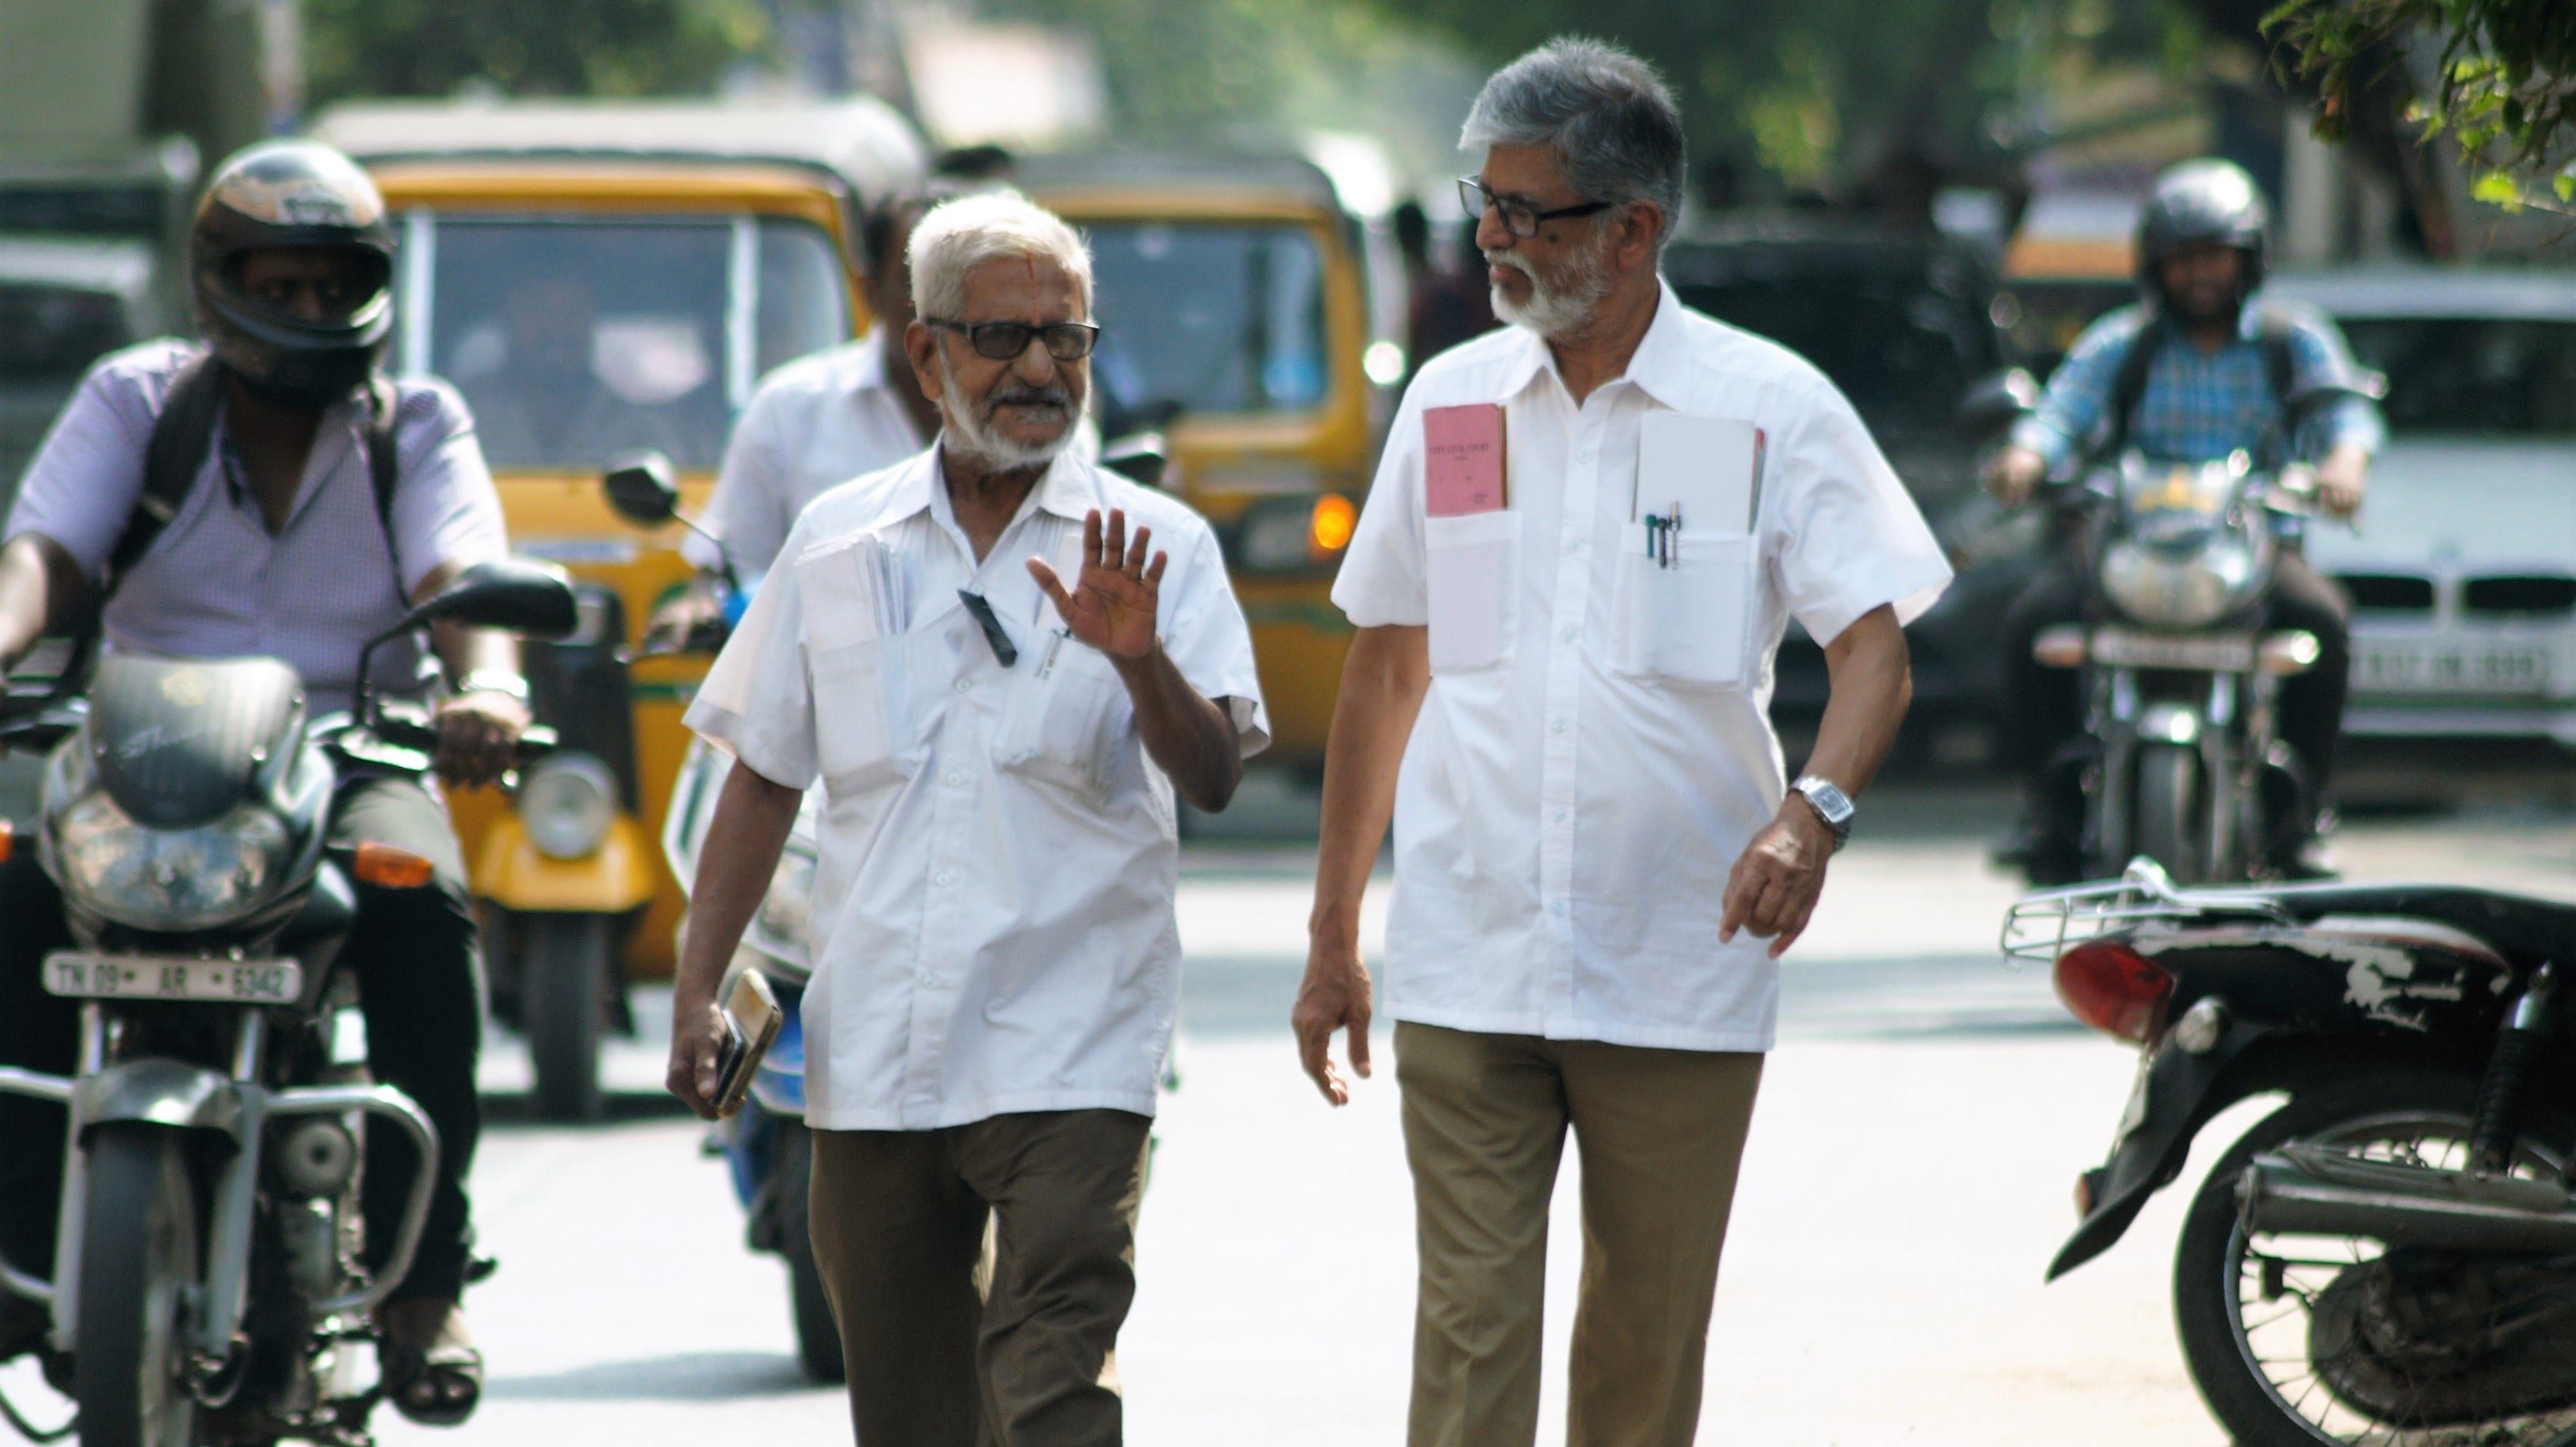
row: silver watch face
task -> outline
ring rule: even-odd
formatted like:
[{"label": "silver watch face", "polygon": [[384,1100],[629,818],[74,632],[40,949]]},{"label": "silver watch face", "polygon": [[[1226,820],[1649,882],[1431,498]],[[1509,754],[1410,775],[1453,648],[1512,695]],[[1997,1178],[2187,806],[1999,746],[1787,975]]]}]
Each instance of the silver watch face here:
[{"label": "silver watch face", "polygon": [[1855,812],[1852,802],[1838,787],[1829,781],[1818,778],[1803,778],[1794,786],[1813,803],[1826,821],[1838,829],[1846,829]]}]

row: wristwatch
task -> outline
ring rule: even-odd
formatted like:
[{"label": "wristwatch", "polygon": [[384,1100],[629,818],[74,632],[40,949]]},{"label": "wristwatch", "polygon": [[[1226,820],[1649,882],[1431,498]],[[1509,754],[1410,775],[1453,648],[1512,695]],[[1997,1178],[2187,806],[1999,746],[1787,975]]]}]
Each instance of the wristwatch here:
[{"label": "wristwatch", "polygon": [[458,696],[480,692],[500,693],[512,697],[524,706],[531,700],[531,688],[523,675],[505,670],[477,669],[468,672],[454,682],[453,695]]},{"label": "wristwatch", "polygon": [[1850,798],[1832,781],[1816,775],[1804,775],[1789,786],[1817,815],[1833,834],[1836,853],[1847,843],[1856,809]]}]

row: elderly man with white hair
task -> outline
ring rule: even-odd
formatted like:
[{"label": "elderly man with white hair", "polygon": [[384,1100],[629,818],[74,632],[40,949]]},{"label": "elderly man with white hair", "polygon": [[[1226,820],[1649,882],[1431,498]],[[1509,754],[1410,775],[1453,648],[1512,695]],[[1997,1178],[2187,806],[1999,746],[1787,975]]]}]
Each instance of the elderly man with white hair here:
[{"label": "elderly man with white hair", "polygon": [[[1777,1005],[1777,958],[1804,931],[1861,793],[1889,746],[1909,700],[1904,623],[1930,604],[1950,578],[1934,539],[1851,407],[1815,368],[1783,348],[1686,309],[1657,273],[1684,185],[1684,132],[1670,93],[1644,62],[1601,42],[1560,39],[1495,74],[1475,102],[1462,139],[1484,162],[1462,185],[1504,328],[1431,359],[1408,388],[1333,597],[1356,625],[1329,745],[1309,962],[1292,1021],[1307,1072],[1336,1105],[1352,1088],[1326,1054],[1337,1029],[1364,1076],[1373,992],[1358,946],[1361,895],[1392,816],[1397,847],[1384,967],[1417,1218],[1419,1274],[1410,1437],[1413,1447],[1527,1447],[1536,1432],[1548,1208],[1568,1131],[1580,1145],[1584,1257],[1566,1412],[1573,1447],[1681,1447],[1694,1437],[1720,1249]],[[1791,616],[1826,647],[1832,694],[1804,775],[1791,784],[1766,715],[1773,655]]]},{"label": "elderly man with white hair", "polygon": [[[814,1249],[843,1339],[856,1437],[872,1447],[1104,1447],[1122,1440],[1113,1344],[1133,1297],[1132,1242],[1157,1083],[1169,1048],[1178,988],[1176,794],[1202,810],[1222,809],[1267,732],[1248,632],[1211,529],[1178,502],[1098,468],[1067,448],[1088,391],[1092,268],[1082,242],[1061,221],[1017,196],[991,193],[944,203],[919,220],[908,248],[917,310],[905,351],[944,428],[927,453],[824,494],[806,509],[686,718],[736,758],[705,844],[679,977],[669,1088],[706,1114],[716,1085],[718,982],[769,879],[804,790],[819,777],[826,793],[811,931],[816,977],[805,998]],[[989,1216],[998,1242],[988,1293],[975,1280]]]}]

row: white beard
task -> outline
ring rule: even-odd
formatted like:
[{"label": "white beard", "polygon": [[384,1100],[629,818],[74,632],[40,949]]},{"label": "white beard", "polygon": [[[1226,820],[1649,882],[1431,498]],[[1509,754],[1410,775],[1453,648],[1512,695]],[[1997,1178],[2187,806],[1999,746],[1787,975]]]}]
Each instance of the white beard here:
[{"label": "white beard", "polygon": [[1511,266],[1530,280],[1530,296],[1526,302],[1512,303],[1500,286],[1491,287],[1491,302],[1498,318],[1551,339],[1574,332],[1591,323],[1597,308],[1612,288],[1611,274],[1597,248],[1588,247],[1569,259],[1567,281],[1562,289],[1550,286],[1534,269],[1519,264],[1506,254],[1488,254],[1489,263]]},{"label": "white beard", "polygon": [[944,432],[943,444],[948,451],[990,472],[1009,472],[1050,464],[1072,440],[1079,425],[1079,409],[1071,410],[1065,428],[1054,438],[1042,444],[1022,443],[986,427],[972,413],[974,402],[963,393],[945,355],[939,358],[943,387],[941,404]]}]

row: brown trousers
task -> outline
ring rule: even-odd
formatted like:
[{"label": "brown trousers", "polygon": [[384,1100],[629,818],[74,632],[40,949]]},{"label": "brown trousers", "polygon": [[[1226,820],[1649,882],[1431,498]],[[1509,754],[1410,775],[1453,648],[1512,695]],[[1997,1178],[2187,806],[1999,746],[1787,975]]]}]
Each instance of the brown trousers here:
[{"label": "brown trousers", "polygon": [[1764,1057],[1757,1054],[1703,1052],[1472,1033],[1403,1021],[1395,1032],[1405,1145],[1416,1189],[1419,1275],[1409,1447],[1530,1447],[1536,1436],[1541,1380],[1541,1326],[1549,1205],[1569,1125],[1582,1155],[1583,1266],[1570,1363],[1568,1447],[1688,1447],[1695,1435],[1718,1264]]},{"label": "brown trousers", "polygon": [[[1115,1447],[1123,1436],[1113,1345],[1134,1296],[1133,1244],[1150,1131],[1147,1118],[1111,1109],[1001,1115],[960,1127],[925,1131],[814,1131],[811,1240],[842,1339],[856,1439],[866,1447]],[[990,1294],[979,1293],[977,1279],[989,1214],[996,1227]]]}]

